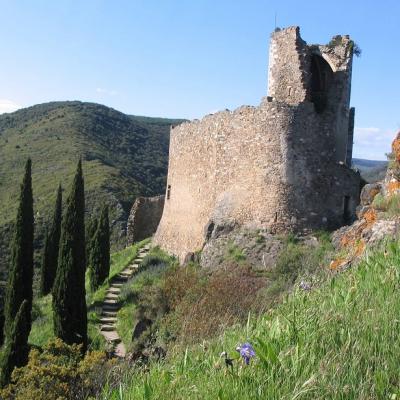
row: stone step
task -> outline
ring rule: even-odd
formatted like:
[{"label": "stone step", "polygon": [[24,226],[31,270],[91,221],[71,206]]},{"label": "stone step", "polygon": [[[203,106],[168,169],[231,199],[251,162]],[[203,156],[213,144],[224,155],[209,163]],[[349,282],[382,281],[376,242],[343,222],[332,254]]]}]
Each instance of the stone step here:
[{"label": "stone step", "polygon": [[114,325],[107,324],[105,325],[101,325],[100,329],[103,333],[105,331],[112,332],[110,331],[115,331],[116,329]]},{"label": "stone step", "polygon": [[114,350],[114,354],[118,357],[120,358],[124,358],[126,355],[126,350],[124,344],[121,342],[117,344]]},{"label": "stone step", "polygon": [[121,292],[121,288],[120,287],[116,287],[110,286],[106,293],[120,294],[119,293]]},{"label": "stone step", "polygon": [[119,295],[112,292],[107,291],[106,293],[105,300],[117,300],[119,299]]},{"label": "stone step", "polygon": [[113,311],[104,311],[104,308],[101,315],[101,317],[110,318],[114,318],[116,319],[117,314],[117,310]]},{"label": "stone step", "polygon": [[119,306],[119,301],[114,299],[105,299],[103,303],[103,305],[108,306]]},{"label": "stone step", "polygon": [[105,338],[107,341],[116,343],[120,343],[121,341],[121,340],[117,332],[115,331],[103,331],[102,334]]},{"label": "stone step", "polygon": [[117,312],[121,308],[119,304],[103,304],[102,309],[102,313],[107,312]]},{"label": "stone step", "polygon": [[111,317],[111,316],[100,317],[100,322],[103,324],[115,324],[117,322],[117,318],[114,316]]},{"label": "stone step", "polygon": [[128,280],[128,276],[119,274],[117,276],[118,282],[124,283]]}]

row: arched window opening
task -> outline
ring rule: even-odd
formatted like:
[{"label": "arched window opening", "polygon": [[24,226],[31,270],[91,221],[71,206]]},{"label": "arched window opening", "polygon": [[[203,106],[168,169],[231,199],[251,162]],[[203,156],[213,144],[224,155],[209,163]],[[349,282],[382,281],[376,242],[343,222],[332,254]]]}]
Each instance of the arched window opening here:
[{"label": "arched window opening", "polygon": [[326,108],[328,104],[328,94],[333,78],[333,72],[331,68],[327,62],[321,57],[317,55],[312,55],[311,64],[311,101],[314,103],[315,109],[318,113],[322,113]]}]

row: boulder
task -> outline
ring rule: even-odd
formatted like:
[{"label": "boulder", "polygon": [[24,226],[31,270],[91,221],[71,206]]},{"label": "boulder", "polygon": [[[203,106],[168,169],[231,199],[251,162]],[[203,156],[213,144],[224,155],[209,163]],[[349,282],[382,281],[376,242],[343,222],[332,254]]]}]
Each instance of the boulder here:
[{"label": "boulder", "polygon": [[377,183],[366,184],[363,188],[360,195],[360,202],[361,206],[367,206],[371,205],[375,197],[381,190],[381,183],[377,182]]}]

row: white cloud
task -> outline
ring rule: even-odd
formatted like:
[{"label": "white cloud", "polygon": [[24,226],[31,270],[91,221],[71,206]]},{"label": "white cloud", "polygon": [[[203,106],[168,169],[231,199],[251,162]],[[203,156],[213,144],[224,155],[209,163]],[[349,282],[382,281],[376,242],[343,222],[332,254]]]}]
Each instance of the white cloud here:
[{"label": "white cloud", "polygon": [[353,157],[376,160],[385,160],[386,158],[385,154],[391,151],[391,144],[396,135],[396,130],[386,130],[375,127],[355,127],[354,138]]},{"label": "white cloud", "polygon": [[114,90],[110,90],[99,87],[97,87],[96,90],[97,93],[111,96],[115,96],[118,95],[118,92]]},{"label": "white cloud", "polygon": [[14,102],[10,100],[6,99],[0,99],[0,114],[13,112],[14,111],[15,111],[22,107],[21,106]]}]

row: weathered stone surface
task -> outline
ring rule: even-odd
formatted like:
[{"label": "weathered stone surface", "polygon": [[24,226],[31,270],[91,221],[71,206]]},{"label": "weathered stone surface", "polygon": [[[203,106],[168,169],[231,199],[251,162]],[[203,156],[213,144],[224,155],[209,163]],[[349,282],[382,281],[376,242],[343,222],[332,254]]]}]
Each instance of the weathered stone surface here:
[{"label": "weathered stone surface", "polygon": [[128,221],[127,228],[127,241],[128,245],[145,239],[153,235],[156,231],[162,215],[165,196],[150,197],[138,197],[132,207]]},{"label": "weathered stone surface", "polygon": [[205,268],[216,269],[225,261],[233,261],[234,259],[230,260],[231,256],[229,253],[230,250],[235,248],[243,254],[247,264],[261,270],[270,270],[274,267],[278,256],[283,247],[282,239],[265,231],[257,230],[253,230],[242,228],[228,231],[211,237],[204,247],[201,255],[200,264]]},{"label": "weathered stone surface", "polygon": [[359,198],[359,175],[345,165],[352,146],[349,102],[352,61],[352,43],[347,36],[337,36],[328,46],[308,45],[301,39],[297,26],[274,33],[271,37],[268,97],[257,107],[244,106],[232,111],[227,110],[206,116],[201,120],[184,123],[172,129],[171,134],[167,195],[163,215],[153,242],[183,260],[187,253],[194,253],[201,249],[216,229],[211,225],[225,227],[231,225],[266,230],[271,233],[293,231],[305,233],[313,229],[336,228],[353,219]]},{"label": "weathered stone surface", "polygon": [[371,205],[375,197],[381,190],[381,186],[382,186],[380,182],[375,182],[377,183],[366,184],[363,188],[360,195],[360,203],[362,206],[366,206]]}]

